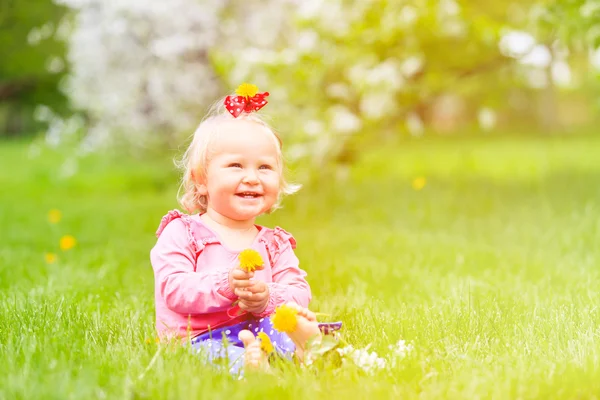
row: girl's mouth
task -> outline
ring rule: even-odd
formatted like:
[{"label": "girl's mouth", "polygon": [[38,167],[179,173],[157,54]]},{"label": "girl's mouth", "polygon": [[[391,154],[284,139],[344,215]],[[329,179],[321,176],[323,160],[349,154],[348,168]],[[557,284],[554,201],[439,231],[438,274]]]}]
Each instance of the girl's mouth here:
[{"label": "girl's mouth", "polygon": [[259,193],[251,192],[239,192],[241,193],[236,193],[236,196],[241,197],[247,199],[252,199],[257,198],[261,196]]}]

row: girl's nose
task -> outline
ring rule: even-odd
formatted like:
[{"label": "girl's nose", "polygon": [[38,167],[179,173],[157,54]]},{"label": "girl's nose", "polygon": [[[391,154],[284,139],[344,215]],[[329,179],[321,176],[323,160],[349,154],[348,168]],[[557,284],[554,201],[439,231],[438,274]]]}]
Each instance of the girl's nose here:
[{"label": "girl's nose", "polygon": [[244,179],[243,181],[244,183],[255,184],[259,182],[258,179],[258,177],[255,171],[253,170],[249,170],[246,174]]}]

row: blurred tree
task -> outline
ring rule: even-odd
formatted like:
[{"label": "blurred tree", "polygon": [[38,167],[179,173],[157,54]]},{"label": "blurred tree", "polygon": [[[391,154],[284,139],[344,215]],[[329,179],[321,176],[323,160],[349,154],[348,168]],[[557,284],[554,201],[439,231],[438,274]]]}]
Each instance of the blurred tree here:
[{"label": "blurred tree", "polygon": [[65,49],[64,42],[54,37],[56,28],[66,9],[52,3],[52,0],[32,0],[28,1],[4,0],[0,3],[0,136],[19,134],[41,128],[33,119],[33,111],[38,104],[49,104],[57,111],[65,111],[67,98],[57,89],[61,79],[67,69],[63,57]]},{"label": "blurred tree", "polygon": [[[495,0],[484,3],[448,0],[420,0],[408,2],[388,0],[352,1],[330,0],[325,2],[305,1],[299,7],[296,33],[280,47],[279,57],[269,57],[269,50],[259,57],[251,76],[285,92],[286,100],[277,112],[292,120],[301,111],[303,118],[297,126],[298,135],[312,134],[319,139],[307,141],[307,148],[297,147],[299,154],[311,154],[322,160],[333,157],[341,161],[351,160],[356,149],[364,145],[364,141],[378,140],[379,135],[402,130],[418,135],[427,124],[440,131],[461,129],[468,123],[474,124],[479,111],[506,108],[509,92],[520,85],[514,70],[515,59],[501,52],[499,42],[506,30],[526,26],[531,2]],[[236,74],[230,74],[231,80],[236,81]],[[257,48],[245,51],[257,52]]]},{"label": "blurred tree", "polygon": [[[298,8],[296,29],[274,55],[272,49],[261,54],[257,49],[248,49],[258,61],[249,76],[285,92],[286,101],[273,106],[284,119],[296,121],[297,141],[306,145],[297,147],[297,154],[315,156],[320,160],[351,161],[357,151],[370,141],[380,141],[382,135],[406,132],[419,135],[426,125],[440,132],[463,130],[475,125],[489,129],[500,117],[508,125],[514,117],[522,117],[519,123],[552,131],[559,126],[556,82],[572,86],[568,79],[572,72],[568,62],[586,52],[595,43],[571,40],[577,37],[589,37],[597,20],[598,0],[579,0],[544,2],[495,0],[484,2],[445,0],[418,0],[409,2],[390,0],[353,1],[341,0],[317,1],[305,0]],[[234,82],[239,78],[232,72],[230,79]],[[306,140],[306,133],[314,135],[314,139]],[[231,59],[230,72],[237,60]]]},{"label": "blurred tree", "polygon": [[597,74],[591,73],[590,52],[600,49],[600,0],[552,0],[535,7],[530,30],[541,44],[542,42],[548,50],[549,60],[545,68],[547,86],[541,91],[541,122],[545,129],[554,130],[562,128],[558,119],[559,111],[556,86],[553,77],[553,72],[564,62],[567,55],[569,56],[569,65],[578,82],[577,89],[598,88]]},{"label": "blurred tree", "polygon": [[[213,49],[220,48],[231,54],[238,48],[255,41],[267,46],[278,40],[279,25],[286,19],[283,11],[289,2],[274,0],[231,1],[215,0],[174,0],[167,2],[161,0],[100,2],[93,0],[55,0],[73,9],[73,32],[68,39],[68,55],[73,67],[66,80],[65,87],[75,108],[84,112],[89,120],[90,126],[82,146],[86,151],[118,142],[140,149],[160,147],[166,143],[173,147],[180,145],[182,138],[188,136],[202,118],[205,110],[220,95],[224,95],[222,81],[212,61]],[[247,32],[257,32],[254,36]]]},{"label": "blurred tree", "polygon": [[[295,144],[288,151],[292,158],[308,157],[319,163],[334,160],[348,163],[365,144],[402,131],[418,136],[428,126],[440,131],[456,131],[477,125],[490,130],[498,121],[505,122],[518,118],[536,124],[532,110],[543,109],[541,121],[552,127],[557,122],[543,119],[556,117],[554,71],[569,69],[559,35],[560,16],[549,22],[549,28],[543,31],[542,16],[561,14],[551,8],[561,2],[491,0],[483,3],[463,0],[302,0],[197,0],[100,2],[93,0],[54,0],[73,9],[74,30],[67,40],[72,68],[65,86],[74,105],[85,113],[91,123],[84,145],[93,148],[122,139],[143,148],[155,143],[178,143],[183,131],[187,136],[201,118],[206,105],[220,95],[247,79],[272,92],[268,112]],[[581,10],[590,0],[572,0]],[[62,125],[54,123],[53,136],[60,135]],[[573,13],[574,28],[580,14]],[[588,50],[574,49],[577,54]]]}]

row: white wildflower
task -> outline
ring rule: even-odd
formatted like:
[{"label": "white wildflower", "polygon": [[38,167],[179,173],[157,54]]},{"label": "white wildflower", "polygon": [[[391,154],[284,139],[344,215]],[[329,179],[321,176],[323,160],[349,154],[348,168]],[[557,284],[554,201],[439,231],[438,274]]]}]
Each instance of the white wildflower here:
[{"label": "white wildflower", "polygon": [[411,344],[407,344],[405,340],[399,340],[396,344],[388,346],[390,353],[389,362],[390,360],[390,365],[393,369],[397,366],[399,361],[407,357],[414,350],[414,346]]},{"label": "white wildflower", "polygon": [[414,350],[414,346],[411,344],[407,344],[405,340],[400,340],[394,345],[390,345],[389,348],[393,355],[400,358],[404,358],[408,355]]},{"label": "white wildflower", "polygon": [[338,352],[342,357],[348,354],[353,352],[355,349],[350,345],[347,346],[342,348],[338,348],[337,350]]},{"label": "white wildflower", "polygon": [[368,347],[364,349],[356,349],[349,345],[343,348],[336,349],[341,356],[344,364],[350,359],[354,364],[365,372],[371,374],[378,370],[386,367],[386,360],[378,356],[377,352],[369,352]]}]

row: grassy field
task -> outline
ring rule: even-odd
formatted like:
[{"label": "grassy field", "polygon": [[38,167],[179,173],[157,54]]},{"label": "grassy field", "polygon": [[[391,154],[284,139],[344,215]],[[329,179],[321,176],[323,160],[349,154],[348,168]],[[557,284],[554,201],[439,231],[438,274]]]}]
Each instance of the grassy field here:
[{"label": "grassy field", "polygon": [[[266,225],[281,225],[298,239],[297,253],[313,289],[313,308],[345,321],[344,336],[348,341],[387,356],[388,346],[403,338],[414,345],[414,351],[397,366],[368,375],[351,368],[320,371],[295,370],[237,381],[208,367],[187,351],[156,345],[153,324],[153,277],[148,254],[155,241],[153,234],[162,215],[175,207],[176,176],[167,162],[150,162],[85,160],[72,178],[60,178],[59,155],[46,154],[30,160],[25,143],[0,143],[0,399],[113,399],[378,398],[524,398],[600,398],[600,137],[561,138],[427,140],[407,142],[364,154],[343,181],[316,181],[285,201],[285,208],[259,220]],[[68,233],[78,241],[72,250],[61,251],[58,240]],[[53,209],[61,210],[60,222],[50,224],[47,213]]]}]

